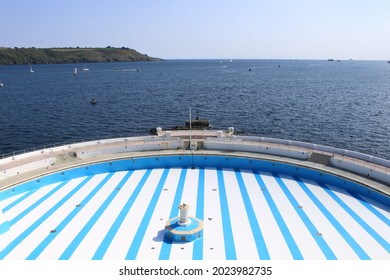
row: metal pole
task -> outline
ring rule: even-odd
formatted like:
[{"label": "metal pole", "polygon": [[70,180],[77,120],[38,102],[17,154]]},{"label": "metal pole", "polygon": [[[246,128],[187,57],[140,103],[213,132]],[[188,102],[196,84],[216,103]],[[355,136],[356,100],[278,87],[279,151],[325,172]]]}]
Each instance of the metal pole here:
[{"label": "metal pole", "polygon": [[192,121],[191,117],[192,119],[191,112],[191,107],[190,110],[190,129],[189,144],[189,148],[191,151],[192,136]]}]

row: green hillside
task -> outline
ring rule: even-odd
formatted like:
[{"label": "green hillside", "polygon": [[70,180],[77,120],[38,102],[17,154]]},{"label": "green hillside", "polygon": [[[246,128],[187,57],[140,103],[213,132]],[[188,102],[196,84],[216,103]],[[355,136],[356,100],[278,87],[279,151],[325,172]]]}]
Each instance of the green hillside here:
[{"label": "green hillside", "polygon": [[157,58],[154,58],[125,47],[119,48],[105,47],[107,48],[0,48],[0,65],[36,64],[72,63],[93,62],[124,62],[147,61],[157,61],[161,59]]}]

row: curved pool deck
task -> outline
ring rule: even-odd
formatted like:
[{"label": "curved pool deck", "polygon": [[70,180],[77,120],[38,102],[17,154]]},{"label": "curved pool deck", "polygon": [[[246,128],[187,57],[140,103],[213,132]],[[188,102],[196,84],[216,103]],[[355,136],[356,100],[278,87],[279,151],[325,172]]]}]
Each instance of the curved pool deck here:
[{"label": "curved pool deck", "polygon": [[[169,153],[155,152],[123,155],[119,158],[95,158],[90,162],[76,161],[69,162],[63,169],[50,171],[12,185],[0,192],[0,260],[12,259],[111,260],[258,260],[298,260],[305,259],[319,260],[390,259],[390,206],[388,194],[367,187],[367,181],[351,180],[328,171],[329,167],[318,164],[305,164],[289,159],[266,157],[254,157],[246,153],[190,151],[174,151]],[[164,237],[165,222],[179,215],[178,205],[183,202],[190,205],[189,215],[204,221],[203,237],[191,242],[175,242]]]}]

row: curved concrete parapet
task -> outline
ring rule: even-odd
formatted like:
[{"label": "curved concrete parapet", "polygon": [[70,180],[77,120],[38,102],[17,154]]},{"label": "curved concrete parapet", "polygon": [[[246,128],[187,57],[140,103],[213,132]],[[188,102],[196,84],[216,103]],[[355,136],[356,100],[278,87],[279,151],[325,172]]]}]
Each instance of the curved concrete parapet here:
[{"label": "curved concrete parapet", "polygon": [[50,148],[0,159],[0,190],[25,181],[41,176],[94,162],[99,162],[119,158],[142,157],[146,154],[167,153],[173,154],[210,152],[249,153],[256,157],[275,156],[277,161],[284,161],[288,159],[296,160],[295,164],[299,165],[311,163],[319,169],[327,169],[332,168],[347,171],[360,176],[366,180],[374,180],[385,184],[381,191],[389,194],[390,178],[390,162],[383,159],[350,151],[319,145],[295,141],[251,136],[237,136],[232,134],[233,129],[227,132],[217,131],[160,131],[158,136],[152,136],[117,138],[78,143]]},{"label": "curved concrete parapet", "polygon": [[183,144],[182,140],[178,138],[166,137],[147,136],[141,137],[117,138],[77,143],[73,144],[49,148],[12,156],[4,158],[0,160],[0,190],[3,186],[1,182],[6,182],[13,178],[18,178],[25,180],[35,169],[42,173],[50,173],[62,168],[74,165],[82,164],[83,161],[91,161],[106,155],[115,155],[135,152],[150,151],[173,150],[181,149]]},{"label": "curved concrete parapet", "polygon": [[390,161],[380,158],[356,152],[320,145],[302,142],[279,139],[249,136],[233,136],[231,137],[208,138],[204,140],[203,148],[211,150],[240,151],[254,153],[266,154],[302,160],[307,160],[333,167],[357,174],[367,178],[373,179],[384,183],[390,187]]}]

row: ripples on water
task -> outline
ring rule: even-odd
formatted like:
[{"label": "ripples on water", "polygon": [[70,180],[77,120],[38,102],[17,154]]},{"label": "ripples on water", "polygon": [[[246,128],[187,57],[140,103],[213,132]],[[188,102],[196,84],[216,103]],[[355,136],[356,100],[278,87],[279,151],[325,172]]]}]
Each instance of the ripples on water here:
[{"label": "ripples on water", "polygon": [[[0,66],[0,82],[5,84],[0,90],[0,154],[56,143],[100,137],[110,137],[147,134],[149,129],[156,126],[169,127],[182,124],[188,117],[190,106],[194,114],[198,110],[201,118],[209,118],[215,129],[225,129],[230,126],[245,134],[302,141],[348,149],[390,159],[390,64],[383,62],[354,61],[330,62],[326,61],[240,60],[226,61],[212,60],[176,60],[162,62],[89,64],[90,71],[73,76],[73,69],[82,65],[34,65],[35,73],[29,73],[29,66]],[[95,105],[88,104],[91,97],[99,102]]]}]

